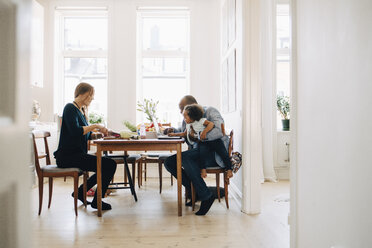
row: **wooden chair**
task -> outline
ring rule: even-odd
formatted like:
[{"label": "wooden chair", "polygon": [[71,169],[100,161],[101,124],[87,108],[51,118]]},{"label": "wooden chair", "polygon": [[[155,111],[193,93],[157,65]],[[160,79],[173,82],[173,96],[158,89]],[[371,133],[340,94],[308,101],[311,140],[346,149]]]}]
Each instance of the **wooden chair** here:
[{"label": "wooden chair", "polygon": [[[220,174],[223,174],[224,181],[224,185],[225,199],[226,207],[229,208],[228,195],[228,191],[229,179],[227,176],[227,171],[219,166],[216,165],[215,167],[207,167],[206,170],[207,174],[215,174],[216,178],[216,186],[217,194],[219,202],[221,201],[220,190]],[[233,147],[233,131],[232,129],[229,135],[229,139],[228,153],[230,157],[232,155]],[[196,209],[195,208],[195,204],[196,194],[193,186],[191,183],[191,190],[192,210]],[[222,131],[225,135],[225,131],[223,126],[222,125]]]},{"label": "wooden chair", "polygon": [[[87,179],[88,173],[77,168],[59,168],[55,165],[51,165],[50,158],[49,148],[48,146],[47,137],[51,137],[50,132],[34,130],[32,133],[33,142],[34,156],[36,170],[38,177],[39,199],[39,208],[38,215],[41,215],[43,196],[43,186],[44,178],[49,178],[49,197],[48,208],[50,208],[52,198],[53,184],[53,178],[58,177],[65,177],[69,176],[74,178],[74,203],[75,215],[78,216],[77,207],[78,194],[78,190],[79,176],[83,174],[84,202],[84,206],[87,206],[86,198],[87,186]],[[41,139],[44,141],[45,151],[43,154],[39,153],[37,147],[36,143],[36,139]],[[40,165],[39,160],[44,158],[46,159],[46,166],[42,167]]]},{"label": "wooden chair", "polygon": [[[162,168],[164,163],[166,159],[167,158],[173,154],[170,153],[143,153],[145,154],[140,154],[142,155],[137,164],[138,166],[138,182],[139,188],[142,184],[143,179],[142,177],[143,171],[144,173],[145,182],[147,179],[147,163],[154,163],[158,164],[159,180],[159,192],[161,195],[162,189]],[[173,176],[171,176],[171,184],[173,187]],[[143,169],[143,164],[144,166],[144,172]]]},{"label": "wooden chair", "polygon": [[[127,157],[127,163],[132,165],[132,175],[133,186],[135,186],[135,165],[139,160],[142,157],[138,154],[132,154]],[[112,159],[116,162],[117,165],[122,164],[124,164],[124,160],[123,155],[125,154],[121,155],[113,154],[113,151],[105,151],[104,153],[105,157]],[[116,182],[114,181],[114,177],[112,178],[111,185],[126,184],[128,184],[128,179],[127,172],[124,165],[124,182]],[[88,140],[88,150],[90,150],[91,146],[96,146],[91,139],[89,142]],[[94,155],[96,155],[95,152]]]},{"label": "wooden chair", "polygon": [[[145,150],[145,153],[142,153],[140,158],[138,161],[138,187],[142,186],[143,176],[144,173],[144,178],[146,182],[147,180],[147,164],[150,163],[154,163],[158,164],[159,180],[159,192],[161,195],[162,189],[162,169],[165,159],[173,154],[171,153],[147,153]],[[171,127],[171,123],[164,123],[160,125],[163,127]],[[173,187],[173,177],[171,174],[171,184]]]},{"label": "wooden chair", "polygon": [[[139,160],[142,157],[138,154],[132,154],[127,157],[127,163],[132,165],[132,176],[133,184],[135,187],[135,165]],[[117,164],[124,164],[124,160],[123,155],[116,155],[106,154],[105,157],[113,159],[116,163]],[[128,182],[128,178],[127,173],[124,165],[124,184],[127,184]],[[114,183],[114,178],[112,181],[113,185]],[[122,183],[118,183],[116,184],[120,184]]]}]

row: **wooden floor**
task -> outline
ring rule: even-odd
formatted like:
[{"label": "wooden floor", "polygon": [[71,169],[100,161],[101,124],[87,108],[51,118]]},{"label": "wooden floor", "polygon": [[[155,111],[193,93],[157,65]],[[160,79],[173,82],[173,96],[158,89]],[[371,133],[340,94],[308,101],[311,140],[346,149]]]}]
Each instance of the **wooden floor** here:
[{"label": "wooden floor", "polygon": [[[32,215],[34,247],[60,248],[65,247],[99,247],[103,248],[124,247],[197,247],[201,248],[208,247],[218,248],[222,247],[267,248],[282,248],[289,247],[289,227],[287,223],[289,207],[289,203],[275,201],[276,197],[289,192],[289,183],[285,181],[277,183],[263,183],[262,211],[260,215],[251,216],[241,213],[233,199],[230,197],[230,210],[226,209],[224,201],[220,203],[216,200],[208,214],[202,217],[194,215],[190,208],[183,207],[183,217],[177,217],[176,198],[176,183],[172,188],[169,177],[163,179],[163,193],[159,195],[157,178],[147,179],[144,186],[137,190],[138,202],[134,202],[129,190],[120,190],[107,198],[106,201],[112,205],[113,209],[104,213],[102,218],[97,218],[95,210],[90,207],[86,209],[79,203],[78,217],[76,219],[73,210],[72,181],[55,180],[53,199],[51,208],[47,210],[47,184],[44,185],[44,204],[41,216],[37,216],[38,200],[37,188],[32,189]],[[213,180],[209,177],[208,184],[213,185]]]}]

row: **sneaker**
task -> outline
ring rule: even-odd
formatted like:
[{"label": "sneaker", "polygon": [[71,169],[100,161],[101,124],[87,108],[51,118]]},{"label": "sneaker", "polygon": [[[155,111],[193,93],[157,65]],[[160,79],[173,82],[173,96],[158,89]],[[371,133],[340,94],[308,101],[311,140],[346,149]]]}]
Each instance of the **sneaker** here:
[{"label": "sneaker", "polygon": [[[111,205],[102,201],[102,210],[110,210],[112,209]],[[94,201],[91,203],[91,207],[95,209],[97,209],[97,203],[98,202]]]},{"label": "sneaker", "polygon": [[209,199],[202,201],[201,204],[199,211],[195,213],[195,215],[202,216],[206,214],[208,212],[212,205],[215,199],[216,198],[212,195]]},{"label": "sneaker", "polygon": [[[82,194],[79,190],[78,195],[78,200],[80,200],[84,205],[84,201],[83,192]],[[87,205],[90,205],[91,203],[91,202],[87,200]],[[72,192],[71,196],[74,197],[74,192]]]}]

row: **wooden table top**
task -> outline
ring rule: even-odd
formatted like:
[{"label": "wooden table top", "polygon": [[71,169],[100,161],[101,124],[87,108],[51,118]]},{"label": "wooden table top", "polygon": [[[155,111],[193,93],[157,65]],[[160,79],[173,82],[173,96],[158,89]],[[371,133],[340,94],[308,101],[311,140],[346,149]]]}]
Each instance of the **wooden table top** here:
[{"label": "wooden table top", "polygon": [[182,138],[180,139],[141,139],[137,140],[131,139],[109,139],[103,140],[105,139],[93,140],[94,144],[111,145],[130,144],[178,144],[183,143],[186,141]]}]

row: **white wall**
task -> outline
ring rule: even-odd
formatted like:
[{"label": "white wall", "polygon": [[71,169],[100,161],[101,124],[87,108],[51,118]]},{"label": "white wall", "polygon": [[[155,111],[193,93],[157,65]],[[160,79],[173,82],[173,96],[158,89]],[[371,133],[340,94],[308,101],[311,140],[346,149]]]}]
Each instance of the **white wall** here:
[{"label": "white wall", "polygon": [[[236,111],[229,113],[224,114],[225,123],[226,129],[234,129],[234,151],[238,151],[242,153],[243,134],[242,131],[243,130],[242,126],[243,96],[243,50],[242,46],[243,40],[243,26],[242,28],[243,20],[243,15],[242,0],[236,0],[236,39],[227,52],[224,55],[221,51],[220,66],[221,66],[226,57],[230,55],[233,50],[236,49],[236,78],[237,106]],[[237,199],[241,200],[243,188],[242,170],[239,170],[237,174],[234,174],[234,176],[231,180],[231,185]],[[221,22],[220,32],[222,33],[222,6],[226,0],[220,0],[220,24]],[[218,97],[222,94],[219,90]],[[222,46],[218,49],[222,50]],[[222,34],[221,35],[221,41],[222,39]]]},{"label": "white wall", "polygon": [[372,2],[368,0],[297,0],[297,16],[298,62],[297,94],[297,178],[297,187],[291,190],[297,191],[297,245],[292,247],[310,248],[317,247],[349,247],[356,248],[371,247],[372,239],[372,216],[371,212],[372,200],[372,116],[371,112],[372,100]]},{"label": "white wall", "polygon": [[220,109],[220,65],[219,61],[220,55],[220,19],[219,0],[193,0],[191,5],[190,28],[190,47],[191,51],[190,56],[190,93],[195,96],[199,103],[203,105],[212,106]]},{"label": "white wall", "polygon": [[289,172],[290,168],[290,162],[291,160],[289,152],[290,152],[290,146],[287,146],[287,144],[290,144],[291,139],[291,135],[290,131],[277,131],[276,134],[276,144],[274,144],[276,147],[276,162],[274,168],[277,179],[282,180],[289,180],[290,178]]},{"label": "white wall", "polygon": [[43,87],[30,86],[31,98],[38,101],[41,107],[41,114],[39,120],[44,121],[54,121],[53,102],[53,84],[54,80],[53,73],[53,35],[49,32],[54,30],[50,27],[54,27],[54,24],[50,17],[49,12],[50,7],[48,0],[37,0],[44,8],[44,70]]},{"label": "white wall", "polygon": [[46,12],[45,63],[45,73],[44,88],[32,88],[32,96],[39,101],[42,109],[41,121],[53,121],[53,91],[54,75],[53,54],[54,18],[52,14],[54,5],[80,6],[92,4],[109,6],[109,60],[108,119],[109,127],[115,129],[122,129],[122,120],[129,120],[135,123],[136,117],[136,23],[137,18],[136,11],[137,6],[186,6],[190,8],[190,42],[190,61],[191,65],[190,72],[190,94],[194,95],[201,104],[220,107],[219,82],[220,75],[219,58],[219,2],[214,0],[192,0],[188,1],[180,0],[158,0],[154,1],[148,0],[129,0],[125,1],[117,0],[86,1],[82,0],[72,1],[59,0],[55,1],[42,0]]}]

